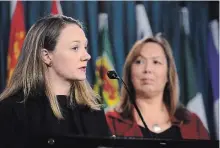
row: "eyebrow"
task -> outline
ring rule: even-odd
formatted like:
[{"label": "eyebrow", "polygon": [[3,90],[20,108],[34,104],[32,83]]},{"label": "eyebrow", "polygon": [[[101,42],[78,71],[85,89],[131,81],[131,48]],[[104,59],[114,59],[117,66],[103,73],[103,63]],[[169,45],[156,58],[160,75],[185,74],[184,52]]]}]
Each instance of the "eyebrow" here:
[{"label": "eyebrow", "polygon": [[140,54],[140,55],[136,58],[141,57],[146,59],[149,58],[153,59],[162,58],[161,56],[147,57],[146,57]]},{"label": "eyebrow", "polygon": [[[76,40],[72,41],[71,43],[75,42],[80,43],[82,41]],[[88,40],[86,40],[86,45],[88,42]]]}]

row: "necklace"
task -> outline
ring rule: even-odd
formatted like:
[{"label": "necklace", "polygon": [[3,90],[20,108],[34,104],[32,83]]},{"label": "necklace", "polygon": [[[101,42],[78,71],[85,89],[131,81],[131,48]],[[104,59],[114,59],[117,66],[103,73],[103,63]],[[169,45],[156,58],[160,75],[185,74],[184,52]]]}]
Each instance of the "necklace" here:
[{"label": "necklace", "polygon": [[153,124],[152,127],[153,131],[157,133],[161,131],[162,130],[160,126],[157,124]]}]

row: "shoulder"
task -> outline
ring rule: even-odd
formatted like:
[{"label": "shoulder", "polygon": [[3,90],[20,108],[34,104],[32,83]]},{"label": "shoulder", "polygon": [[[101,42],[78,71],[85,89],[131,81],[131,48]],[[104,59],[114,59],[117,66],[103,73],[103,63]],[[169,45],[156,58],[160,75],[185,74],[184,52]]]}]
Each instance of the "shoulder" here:
[{"label": "shoulder", "polygon": [[187,130],[190,136],[195,136],[192,138],[197,139],[210,139],[209,133],[207,128],[204,125],[204,124],[198,115],[195,113],[188,111],[188,117],[189,121],[188,122],[183,124],[184,129],[187,134]]},{"label": "shoulder", "polygon": [[111,110],[112,111],[107,111],[105,114],[107,118],[120,118],[118,119],[122,118],[120,114],[118,112]]},{"label": "shoulder", "polygon": [[181,112],[182,118],[183,123],[187,124],[194,123],[198,121],[200,121],[200,119],[196,113],[192,112],[185,108],[183,109],[182,110],[182,114]]},{"label": "shoulder", "polygon": [[195,120],[200,120],[198,116],[194,113],[190,111],[186,108],[182,106],[179,106],[176,110],[174,117],[179,121],[185,124],[187,124],[197,121]]},{"label": "shoulder", "polygon": [[[9,131],[14,129],[12,128],[18,125],[22,122],[23,122],[24,112],[25,110],[24,103],[20,102],[23,100],[21,95],[19,94],[15,94],[11,96],[4,99],[0,101],[0,118],[1,120],[4,119],[4,121],[0,123],[0,127],[2,127],[5,129],[1,129],[6,131],[6,129],[9,133],[11,132]],[[12,132],[14,131],[10,131]]]},{"label": "shoulder", "polygon": [[122,120],[122,119],[119,113],[115,111],[107,111],[105,114],[107,122],[110,127],[114,124],[113,123],[117,122],[118,120]]},{"label": "shoulder", "polygon": [[188,117],[189,119],[189,123],[195,124],[197,126],[204,126],[200,118],[196,113],[192,112],[189,111],[189,117]]},{"label": "shoulder", "polygon": [[133,124],[133,121],[130,119],[125,118],[118,112],[114,110],[113,111],[109,111],[105,113],[106,117],[108,123],[115,122],[122,124],[130,124],[128,125]]},{"label": "shoulder", "polygon": [[182,105],[179,105],[176,110],[174,116],[175,120],[182,123],[186,124],[190,123],[193,118],[194,120],[194,113],[191,112],[186,108]]},{"label": "shoulder", "polygon": [[119,112],[112,110],[108,111],[105,113],[105,114],[107,121],[108,121],[112,120],[123,121],[121,122],[126,121],[126,119],[122,117],[122,116]]},{"label": "shoulder", "polygon": [[193,127],[202,125],[203,127],[203,124],[201,120],[197,114],[193,112],[192,112],[186,108],[184,107],[178,107],[175,113],[174,117],[175,121],[179,121],[177,122],[182,123],[187,126],[193,126]]},{"label": "shoulder", "polygon": [[112,134],[120,136],[140,136],[141,134],[141,133],[136,122],[134,120],[127,118],[126,118],[119,113],[121,112],[113,111],[109,111],[107,112],[106,113],[106,117],[108,125],[112,133]]},{"label": "shoulder", "polygon": [[0,111],[3,112],[1,111],[11,110],[12,108],[16,108],[18,106],[22,106],[23,102],[22,104],[23,99],[24,99],[22,94],[21,93],[17,93],[15,94],[3,99],[3,100],[0,101]]},{"label": "shoulder", "polygon": [[0,101],[0,118],[3,119],[4,119],[4,124],[2,121],[3,126],[5,127],[14,125],[14,123],[18,124],[24,120],[25,118],[25,106],[24,102],[22,102],[24,98],[23,97],[20,93],[17,93]]},{"label": "shoulder", "polygon": [[189,117],[190,121],[195,120],[200,120],[200,119],[197,114],[192,112],[188,111],[189,113]]}]

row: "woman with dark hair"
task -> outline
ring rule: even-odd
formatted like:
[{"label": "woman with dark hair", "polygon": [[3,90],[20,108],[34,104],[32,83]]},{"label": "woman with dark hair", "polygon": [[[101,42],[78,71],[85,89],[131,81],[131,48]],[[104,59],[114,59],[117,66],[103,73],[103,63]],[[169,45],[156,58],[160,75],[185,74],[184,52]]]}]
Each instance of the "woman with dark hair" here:
[{"label": "woman with dark hair", "polygon": [[8,85],[0,96],[0,116],[1,120],[0,125],[0,134],[3,139],[0,144],[5,143],[9,146],[15,144],[13,140],[19,141],[22,145],[28,136],[44,136],[48,135],[55,136],[75,135],[90,136],[108,136],[109,134],[108,128],[103,109],[101,107],[99,96],[93,91],[86,79],[86,70],[87,64],[91,57],[87,51],[87,46],[88,42],[80,22],[72,18],[61,15],[50,15],[39,20],[31,27],[26,36],[19,59]]},{"label": "woman with dark hair", "polygon": [[[179,92],[178,76],[171,48],[167,40],[159,34],[154,37],[145,38],[136,42],[126,58],[123,74],[123,79],[128,86],[132,96],[131,97],[123,86],[121,89],[121,103],[116,107],[114,111],[110,111],[106,113],[107,121],[112,133],[117,136],[132,136],[152,138],[169,139],[177,140],[184,139],[209,139],[209,134],[196,114],[190,112],[180,104],[178,104]],[[143,123],[130,100],[130,99],[134,99],[143,116],[143,118],[147,126],[147,130]]]}]

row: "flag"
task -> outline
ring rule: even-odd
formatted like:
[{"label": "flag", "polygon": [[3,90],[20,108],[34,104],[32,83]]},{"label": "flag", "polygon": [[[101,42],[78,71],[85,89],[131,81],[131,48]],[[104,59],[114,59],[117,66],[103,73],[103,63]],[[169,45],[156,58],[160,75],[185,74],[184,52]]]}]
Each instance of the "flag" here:
[{"label": "flag", "polygon": [[17,63],[18,58],[20,54],[25,37],[26,33],[25,29],[24,16],[24,11],[23,6],[21,1],[11,1],[11,20],[10,33],[9,46],[7,60],[7,68],[8,72],[7,77],[7,81],[9,81],[16,65]]},{"label": "flag", "polygon": [[136,13],[137,29],[137,38],[138,40],[144,38],[144,37],[148,37],[152,36],[152,32],[150,24],[147,13],[146,14],[145,8],[143,4],[137,4],[136,7]]},{"label": "flag", "polygon": [[9,26],[8,28],[11,19],[10,15],[12,15],[7,11],[11,9],[7,5],[11,3],[1,3],[0,6],[1,13],[0,14],[1,21],[0,34],[0,67],[0,93],[4,90],[7,83],[7,64],[7,58],[8,50],[9,40],[6,39],[9,38],[9,34],[8,33],[10,30]]},{"label": "flag", "polygon": [[88,1],[87,3],[86,1],[87,7],[83,9],[86,9],[87,11],[87,28],[86,35],[88,38],[88,46],[89,44],[88,52],[89,52],[91,56],[91,60],[92,61],[88,62],[87,70],[86,75],[87,73],[87,79],[90,84],[94,85],[95,81],[95,71],[94,71],[96,67],[96,60],[98,56],[99,51],[97,50],[99,46],[98,37],[99,37],[98,30],[98,1]]},{"label": "flag", "polygon": [[110,26],[109,29],[109,36],[111,37],[112,45],[111,43],[112,47],[111,50],[114,55],[115,63],[115,68],[120,78],[122,76],[122,72],[125,59],[125,43],[124,39],[125,31],[124,29],[126,25],[125,20],[125,2],[121,1],[112,1],[110,2],[105,4],[107,7],[107,12],[109,16],[108,18]]},{"label": "flag", "polygon": [[103,13],[99,14],[99,30],[101,38],[100,37],[101,47],[101,56],[97,58],[96,63],[96,68],[95,73],[96,77],[96,81],[94,85],[94,90],[101,95],[104,100],[104,102],[106,106],[105,111],[106,111],[113,108],[118,104],[119,100],[119,85],[118,80],[112,80],[108,78],[107,73],[109,70],[113,70],[115,69],[113,63],[113,56],[111,52],[111,46],[109,38],[108,27],[108,16],[106,13]]},{"label": "flag", "polygon": [[63,14],[60,2],[58,1],[52,1],[51,12],[51,14]]},{"label": "flag", "polygon": [[124,21],[126,25],[126,27],[124,27],[124,48],[125,46],[124,50],[125,48],[124,54],[127,55],[130,50],[135,42],[137,38],[137,36],[136,21],[133,20],[136,20],[136,2],[134,1],[129,1],[131,2],[126,2],[124,7],[125,7],[124,9],[125,17]]},{"label": "flag", "polygon": [[[219,57],[218,32],[218,21],[216,20],[212,20],[209,25],[208,40],[208,46],[207,51],[208,49],[208,55],[210,72],[212,88],[214,100],[214,110],[215,128],[216,130],[214,131],[220,131],[219,130]],[[219,136],[218,132],[217,133],[217,137],[219,140]]]},{"label": "flag", "polygon": [[197,78],[195,69],[196,67],[195,63],[196,63],[194,58],[193,60],[193,52],[191,43],[189,22],[189,15],[188,8],[184,7],[181,10],[181,37],[182,44],[181,46],[183,50],[181,51],[181,55],[183,56],[179,57],[184,59],[181,59],[181,68],[183,68],[183,73],[184,79],[182,83],[184,85],[181,90],[181,96],[182,94],[184,99],[183,102],[190,111],[194,113],[200,118],[204,125],[207,130],[208,130],[208,126],[206,117],[204,104],[203,101],[203,96],[201,92],[199,91],[199,87],[197,86],[198,82],[197,84],[198,79]]}]

